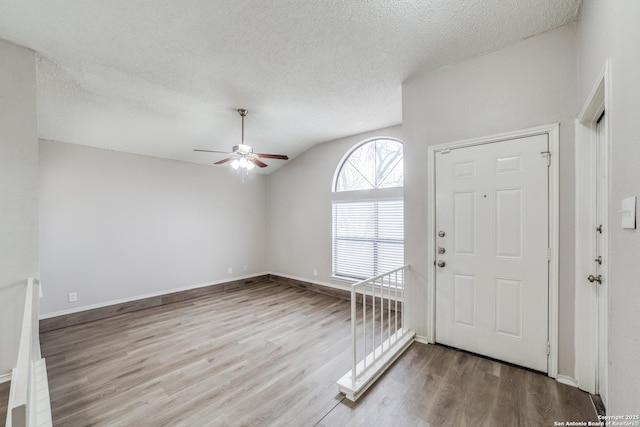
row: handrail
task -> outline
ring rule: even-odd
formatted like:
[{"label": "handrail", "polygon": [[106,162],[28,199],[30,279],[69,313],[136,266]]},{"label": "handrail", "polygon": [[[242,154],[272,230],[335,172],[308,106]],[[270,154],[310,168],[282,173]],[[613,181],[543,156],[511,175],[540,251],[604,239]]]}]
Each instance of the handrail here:
[{"label": "handrail", "polygon": [[13,370],[7,412],[6,427],[21,427],[33,424],[31,417],[31,406],[35,404],[33,400],[34,367],[33,362],[40,359],[40,353],[38,323],[39,289],[39,280],[32,278],[27,279],[24,308],[21,331],[17,362],[16,366]]},{"label": "handrail", "polygon": [[[408,264],[395,269],[361,281],[352,286],[352,350],[353,354],[352,361],[352,385],[355,390],[358,379],[364,375],[368,367],[380,357],[385,350],[383,325],[384,321],[384,298],[382,286],[384,286],[384,279],[388,277],[391,284],[391,277],[395,275],[394,284],[398,286],[398,272],[402,272],[401,279],[404,285],[404,272],[409,268]],[[363,298],[362,302],[363,312],[362,316],[363,322],[363,356],[361,368],[358,371],[357,342],[356,324],[357,322],[357,305],[356,294],[358,286],[363,288]],[[372,342],[373,352],[367,356],[367,309],[366,311],[367,299],[366,286],[372,286],[372,311],[371,315],[372,319]],[[376,290],[375,286],[377,281],[381,281],[380,286],[380,312],[381,316],[380,327],[380,355],[375,354],[378,348],[375,346],[376,340],[375,320],[376,312]],[[397,338],[397,330],[398,296],[396,291],[395,299],[396,305],[394,312],[396,329],[395,333]],[[388,336],[387,351],[390,346],[391,336],[390,331],[391,325],[387,324]],[[390,312],[391,290],[388,286],[388,299],[387,306]],[[406,324],[404,316],[402,315],[400,325],[406,328]],[[391,323],[390,314],[386,322]],[[402,292],[402,300],[404,301],[404,292]]]},{"label": "handrail", "polygon": [[17,363],[16,367],[13,371],[8,409],[11,413],[11,421],[13,426],[24,426],[28,425],[28,414],[27,407],[30,379],[30,373],[32,337],[32,326],[33,292],[34,278],[29,278],[27,282],[23,317]]},{"label": "handrail", "polygon": [[402,270],[406,270],[410,269],[408,264],[403,266],[387,272],[378,275],[373,277],[362,280],[351,285],[351,289],[358,287],[358,286],[362,286],[369,282],[375,281],[389,275],[393,274]]},{"label": "handrail", "polygon": [[[407,319],[408,315],[404,302],[406,273],[409,269],[409,264],[361,281],[351,285],[351,325],[352,369],[338,381],[339,390],[344,393],[350,400],[355,401],[390,365],[413,341],[415,334],[407,328]],[[357,312],[361,302],[361,313]],[[359,352],[363,358],[358,361]],[[379,324],[379,332],[375,327]],[[369,347],[373,350],[367,353]],[[361,300],[357,299],[361,294]]]}]

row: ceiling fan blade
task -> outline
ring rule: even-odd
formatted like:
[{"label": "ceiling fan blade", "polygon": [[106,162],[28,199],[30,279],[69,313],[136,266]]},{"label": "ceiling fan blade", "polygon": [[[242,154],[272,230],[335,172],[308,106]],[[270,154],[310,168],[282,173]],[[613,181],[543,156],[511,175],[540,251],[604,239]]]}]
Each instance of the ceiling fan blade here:
[{"label": "ceiling fan blade", "polygon": [[213,150],[199,149],[195,149],[192,151],[201,152],[218,153],[226,154],[230,154],[232,153],[226,152]]},{"label": "ceiling fan blade", "polygon": [[289,159],[287,155],[283,155],[269,154],[256,153],[256,157],[257,156],[261,158],[267,158],[274,159],[287,160]]},{"label": "ceiling fan blade", "polygon": [[265,163],[261,161],[256,158],[251,158],[250,161],[256,165],[262,168],[269,166]]},{"label": "ceiling fan blade", "polygon": [[216,165],[220,164],[224,164],[225,163],[233,160],[235,158],[233,157],[229,157],[214,163]]}]

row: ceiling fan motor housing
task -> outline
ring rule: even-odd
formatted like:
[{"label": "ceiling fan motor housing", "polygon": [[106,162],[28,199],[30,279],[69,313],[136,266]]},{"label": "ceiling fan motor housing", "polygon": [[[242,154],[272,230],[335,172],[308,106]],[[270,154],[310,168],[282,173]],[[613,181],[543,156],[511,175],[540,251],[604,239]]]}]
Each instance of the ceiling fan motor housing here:
[{"label": "ceiling fan motor housing", "polygon": [[233,152],[245,155],[248,155],[253,153],[253,149],[250,145],[240,144],[233,147]]}]

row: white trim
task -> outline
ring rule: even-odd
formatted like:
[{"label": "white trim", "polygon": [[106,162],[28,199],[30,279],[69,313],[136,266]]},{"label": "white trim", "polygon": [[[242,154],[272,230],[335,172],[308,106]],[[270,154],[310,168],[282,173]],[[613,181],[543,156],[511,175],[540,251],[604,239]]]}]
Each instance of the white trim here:
[{"label": "white trim", "polygon": [[548,319],[550,351],[548,362],[548,375],[553,378],[557,378],[558,374],[559,320],[559,241],[560,237],[559,226],[559,212],[560,208],[559,187],[560,168],[559,163],[559,124],[555,124],[549,131],[549,150],[551,154],[549,172],[549,245],[551,250],[549,266],[549,319]]},{"label": "white trim", "polygon": [[578,388],[578,384],[575,378],[568,376],[559,374],[556,379],[557,382],[568,385],[573,387]]},{"label": "white trim", "polygon": [[[358,149],[361,146],[372,141],[384,139],[393,140],[398,142],[404,146],[404,144],[402,140],[396,137],[384,136],[374,136],[376,137],[366,138],[360,141],[354,145],[343,155],[336,168],[334,172],[332,183],[331,192],[334,193],[341,193],[336,191],[337,179],[344,163],[352,153]],[[363,190],[357,190],[355,191],[347,191],[347,193],[357,192]]]},{"label": "white trim", "polygon": [[427,337],[423,336],[416,335],[414,341],[423,344],[432,344],[428,341]]},{"label": "white trim", "polygon": [[232,277],[221,280],[214,281],[161,291],[130,297],[93,304],[80,307],[75,307],[70,309],[53,312],[40,315],[38,319],[42,320],[64,315],[115,305],[169,294],[201,288],[214,285],[218,285],[235,281],[242,280],[262,276],[269,274],[268,272],[262,272],[248,275]]},{"label": "white trim", "polygon": [[588,146],[579,142],[590,137],[591,129],[584,129],[577,118],[576,122],[575,167],[575,180],[576,184],[575,199],[575,281],[574,285],[575,291],[574,309],[575,359],[574,374],[581,389],[593,394],[597,391],[595,389],[596,355],[592,351],[593,345],[590,341],[590,334],[597,330],[596,316],[593,316],[592,306],[597,303],[597,297],[592,288],[585,288],[584,277],[585,263],[582,258],[591,254],[592,246],[591,241],[585,243],[589,250],[589,254],[585,254],[581,246],[583,244],[581,236],[583,232],[594,220],[591,212],[581,212],[581,207],[583,203],[583,199],[587,198],[584,204],[590,204],[592,186],[590,182],[586,185],[579,183],[587,169],[594,167]]},{"label": "white trim", "polygon": [[389,200],[403,200],[403,195],[404,187],[392,187],[386,188],[360,190],[336,192],[332,193],[332,203],[342,203],[368,201]]},{"label": "white trim", "polygon": [[607,82],[609,79],[610,60],[606,60],[604,68],[600,73],[591,91],[590,92],[586,102],[577,118],[578,123],[588,123],[596,121],[601,113],[605,108],[605,104],[609,104],[605,98]]},{"label": "white trim", "polygon": [[[274,272],[269,272],[268,274],[279,276],[290,279],[321,286],[344,291],[351,292],[351,287],[361,282],[363,280],[356,280],[350,281],[345,279],[332,277],[332,279],[338,281],[342,281],[349,284],[344,285],[328,283],[290,275]],[[391,300],[395,300],[396,296],[394,295],[389,297]],[[361,290],[356,292],[361,293]],[[404,266],[408,268],[410,266]],[[369,278],[364,280],[370,280]]]},{"label": "white trim", "polygon": [[427,342],[431,344],[435,344],[435,327],[436,314],[435,295],[435,266],[431,260],[435,260],[435,205],[436,201],[435,196],[436,187],[435,180],[435,159],[436,147],[429,147],[427,155],[428,184],[427,187],[427,211],[428,215],[427,230],[427,306],[426,315],[428,320],[427,331]]},{"label": "white trim", "polygon": [[427,238],[427,318],[430,322],[427,326],[427,343],[435,343],[435,269],[433,263],[435,256],[435,153],[445,150],[458,149],[478,145],[498,142],[544,134],[548,135],[551,155],[551,163],[549,169],[549,239],[551,250],[551,259],[549,265],[549,331],[550,353],[548,361],[548,376],[554,378],[558,376],[557,370],[558,354],[558,298],[559,280],[558,276],[559,254],[559,129],[559,123],[552,124],[476,138],[436,145],[428,147],[428,157],[427,164],[428,170],[427,207],[428,211]]},{"label": "white trim", "polygon": [[540,126],[514,131],[501,133],[478,138],[474,138],[435,145],[429,146],[429,151],[439,152],[439,151],[463,148],[473,146],[510,140],[515,139],[547,134],[553,133],[554,128],[559,127],[559,123],[552,123],[552,124]]},{"label": "white trim", "polygon": [[330,278],[335,281],[338,282],[344,282],[345,284],[349,284],[349,286],[350,286],[362,280],[358,279],[352,279],[345,277],[331,275]]},{"label": "white trim", "polygon": [[[608,182],[603,189],[602,199],[609,205],[610,167],[609,163],[611,142],[612,115],[610,98],[611,94],[611,60],[607,59],[575,123],[575,180],[576,184],[575,201],[576,220],[575,225],[575,244],[576,250],[575,261],[575,375],[578,387],[593,394],[600,393],[597,383],[598,367],[598,347],[607,343],[607,328],[600,329],[598,323],[598,296],[596,286],[587,284],[584,278],[591,273],[593,265],[591,258],[594,251],[593,227],[596,219],[592,207],[595,203],[593,199],[596,183],[592,172],[595,168],[596,156],[595,149],[596,127],[595,123],[602,112],[607,111],[604,118],[607,122],[605,139],[607,147],[602,159],[605,170],[605,178]],[[608,280],[606,265],[610,260],[610,240],[607,240],[600,250],[605,261],[601,268],[604,279]],[[603,211],[603,224],[610,239],[611,222],[606,207]],[[609,397],[605,389],[604,394]]]},{"label": "white trim", "polygon": [[9,373],[3,374],[0,375],[0,384],[4,383],[9,382],[12,380],[12,374],[10,371]]}]

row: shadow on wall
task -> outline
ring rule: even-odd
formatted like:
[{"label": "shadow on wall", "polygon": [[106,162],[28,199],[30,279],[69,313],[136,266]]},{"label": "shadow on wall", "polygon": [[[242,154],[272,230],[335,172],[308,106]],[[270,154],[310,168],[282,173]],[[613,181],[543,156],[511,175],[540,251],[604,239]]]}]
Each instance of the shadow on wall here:
[{"label": "shadow on wall", "polygon": [[26,277],[25,280],[4,285],[0,284],[0,376],[10,373],[16,364],[19,345],[20,335],[26,290]]}]

